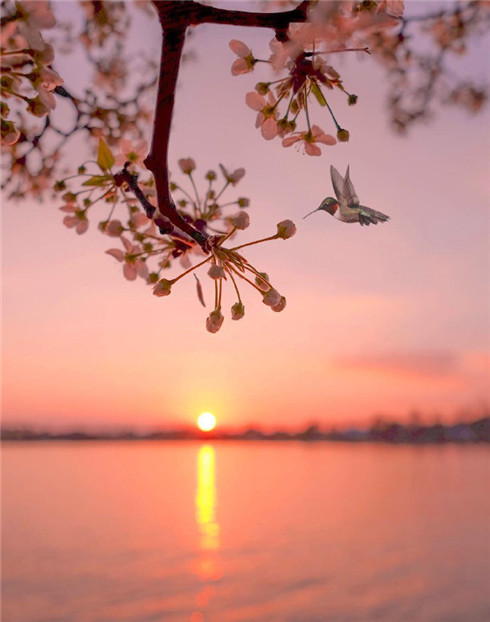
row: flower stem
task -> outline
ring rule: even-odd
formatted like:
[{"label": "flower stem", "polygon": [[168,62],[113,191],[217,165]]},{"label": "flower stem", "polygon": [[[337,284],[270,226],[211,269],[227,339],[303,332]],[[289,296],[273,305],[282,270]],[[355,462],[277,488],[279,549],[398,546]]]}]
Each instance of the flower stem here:
[{"label": "flower stem", "polygon": [[176,282],[199,267],[210,261],[212,258],[211,256],[209,257],[192,267],[173,279],[171,280],[175,283]]},{"label": "flower stem", "polygon": [[272,240],[277,239],[277,234],[274,235],[266,238],[247,243],[234,247],[228,250],[235,251],[242,248],[261,243],[263,242]]},{"label": "flower stem", "polygon": [[219,243],[218,246],[221,246],[236,230],[236,228],[234,226],[225,236]]},{"label": "flower stem", "polygon": [[305,107],[305,111],[307,122],[308,128],[308,132],[311,133],[311,128],[309,116],[308,107],[308,94],[306,88],[306,84],[304,87]]},{"label": "flower stem", "polygon": [[231,269],[227,266],[225,266],[225,269],[228,273],[234,286],[237,296],[239,304],[240,303],[242,303],[242,301],[240,295],[239,290],[234,277]]},{"label": "flower stem", "polygon": [[196,197],[196,205],[199,212],[200,214],[201,203],[199,195],[197,189],[196,185],[193,178],[192,173],[189,173],[189,177],[191,181]]},{"label": "flower stem", "polygon": [[217,201],[223,193],[226,188],[227,188],[230,183],[229,181],[226,181],[225,185],[223,187],[216,197],[214,199],[214,203],[218,202]]},{"label": "flower stem", "polygon": [[341,128],[337,121],[333,112],[327,100],[325,99],[326,104],[330,114],[335,124],[338,131],[342,129]]},{"label": "flower stem", "polygon": [[250,280],[246,277],[238,272],[235,267],[231,266],[230,265],[230,269],[237,274],[240,278],[244,280],[248,283],[263,295],[262,291],[254,282]]}]

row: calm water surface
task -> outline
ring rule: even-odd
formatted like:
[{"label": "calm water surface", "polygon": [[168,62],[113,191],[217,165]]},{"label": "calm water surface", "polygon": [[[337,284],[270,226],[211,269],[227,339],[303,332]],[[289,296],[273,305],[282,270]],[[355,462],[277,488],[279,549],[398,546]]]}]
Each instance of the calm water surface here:
[{"label": "calm water surface", "polygon": [[316,443],[80,443],[3,444],[3,622],[269,622],[486,622],[490,620],[489,449],[483,446],[405,447]]}]

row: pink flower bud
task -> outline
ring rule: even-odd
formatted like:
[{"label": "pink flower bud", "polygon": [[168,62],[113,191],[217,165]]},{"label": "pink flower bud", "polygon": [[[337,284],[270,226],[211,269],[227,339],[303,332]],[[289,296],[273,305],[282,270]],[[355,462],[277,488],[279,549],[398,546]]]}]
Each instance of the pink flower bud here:
[{"label": "pink flower bud", "polygon": [[156,285],[153,289],[153,294],[158,297],[166,296],[171,293],[171,287],[173,282],[166,279],[160,279]]},{"label": "pink flower bud", "polygon": [[247,212],[240,212],[229,220],[236,229],[243,230],[249,226],[250,222],[250,218]]},{"label": "pink flower bud", "polygon": [[208,275],[211,278],[216,280],[225,277],[225,273],[223,268],[217,264],[213,264],[208,271]]},{"label": "pink flower bud", "polygon": [[48,65],[52,63],[54,59],[55,54],[54,53],[54,48],[50,44],[43,42],[43,47],[38,50],[31,50],[35,61],[39,64]]},{"label": "pink flower bud", "polygon": [[296,227],[294,223],[290,220],[285,220],[278,223],[277,228],[277,237],[283,239],[287,239],[295,235],[296,231]]},{"label": "pink flower bud", "polygon": [[223,324],[224,318],[219,309],[215,309],[214,311],[210,313],[210,314],[206,320],[206,328],[210,333],[214,333],[218,332]]},{"label": "pink flower bud", "polygon": [[30,100],[26,109],[36,117],[42,117],[50,113],[50,108],[42,102],[39,96],[35,98]]},{"label": "pink flower bud", "polygon": [[259,274],[261,278],[260,279],[258,275],[255,279],[255,282],[259,288],[260,290],[265,292],[269,290],[270,288],[268,275],[265,273],[259,273]]},{"label": "pink flower bud", "polygon": [[238,320],[244,318],[245,308],[242,302],[237,302],[232,306],[231,310],[232,314],[232,320]]},{"label": "pink flower bud", "polygon": [[281,300],[281,296],[279,292],[273,288],[271,288],[268,292],[264,294],[263,301],[266,305],[273,307],[279,304]]},{"label": "pink flower bud", "polygon": [[195,170],[196,166],[195,161],[191,158],[183,158],[178,160],[178,164],[180,168],[184,174],[188,174],[190,175],[193,170]]},{"label": "pink flower bud", "polygon": [[281,296],[281,298],[278,304],[271,307],[274,312],[281,312],[286,306],[286,298],[283,296]]},{"label": "pink flower bud", "polygon": [[4,120],[2,117],[1,124],[1,135],[2,143],[6,145],[11,145],[15,144],[18,140],[20,136],[20,132],[15,126],[13,122]]},{"label": "pink flower bud", "polygon": [[55,86],[60,86],[64,81],[58,73],[52,69],[47,67],[43,67],[40,73],[39,78],[42,85],[49,90],[54,90]]},{"label": "pink flower bud", "polygon": [[77,195],[72,192],[67,192],[61,196],[62,200],[66,201],[66,203],[75,203],[77,199]]},{"label": "pink flower bud", "polygon": [[339,129],[337,133],[337,138],[339,142],[348,142],[349,140],[349,135],[350,137],[348,130],[343,129]]}]

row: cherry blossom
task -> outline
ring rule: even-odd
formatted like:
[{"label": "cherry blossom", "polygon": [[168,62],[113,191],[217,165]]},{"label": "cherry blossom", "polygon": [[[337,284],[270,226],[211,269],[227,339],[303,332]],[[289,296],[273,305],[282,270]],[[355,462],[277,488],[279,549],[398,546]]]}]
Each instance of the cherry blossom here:
[{"label": "cherry blossom", "polygon": [[336,144],[336,140],[333,136],[324,133],[322,129],[317,125],[313,125],[311,131],[301,132],[297,132],[290,136],[283,139],[282,143],[284,147],[288,147],[296,143],[302,143],[306,154],[313,156],[317,156],[321,155],[321,148],[315,143],[322,143],[330,146]]},{"label": "cherry blossom", "polygon": [[273,139],[278,133],[277,117],[278,115],[276,103],[276,100],[272,92],[269,92],[267,99],[262,95],[254,91],[253,91],[246,94],[246,104],[254,110],[258,111],[256,122],[256,127],[261,129],[262,136],[267,140]]},{"label": "cherry blossom", "polygon": [[135,228],[139,228],[139,227],[147,225],[149,221],[148,217],[144,213],[140,211],[137,211],[132,213],[130,218],[129,221],[131,225]]},{"label": "cherry blossom", "polygon": [[220,168],[227,182],[234,186],[243,178],[245,174],[245,168],[240,168],[230,173],[221,163]]},{"label": "cherry blossom", "polygon": [[385,11],[389,14],[395,17],[402,17],[404,13],[405,5],[405,0],[382,0],[378,6],[378,11]]},{"label": "cherry blossom", "polygon": [[119,237],[124,230],[124,228],[120,220],[111,220],[104,224],[103,229],[104,233],[110,237]]},{"label": "cherry blossom", "polygon": [[148,152],[148,143],[144,140],[134,144],[131,140],[124,139],[119,140],[119,147],[120,153],[115,158],[115,165],[121,166],[128,162],[134,165],[143,166],[143,161]]},{"label": "cherry blossom", "polygon": [[43,50],[45,44],[39,29],[52,28],[56,23],[56,19],[51,11],[47,0],[23,0],[16,3],[17,10],[21,16],[18,26],[19,33],[26,41],[29,47],[39,50]]},{"label": "cherry blossom", "polygon": [[76,207],[76,205],[68,203],[60,208],[60,210],[67,213],[63,220],[63,224],[68,228],[75,228],[77,234],[82,234],[86,232],[89,226],[89,222],[86,216],[86,212]]},{"label": "cherry blossom", "polygon": [[228,43],[230,48],[238,57],[232,64],[231,72],[233,76],[244,74],[253,71],[255,60],[249,47],[244,43],[238,40],[232,40]]},{"label": "cherry blossom", "polygon": [[58,73],[50,68],[46,67],[42,67],[37,78],[33,80],[33,86],[38,92],[40,101],[49,109],[52,110],[55,108],[56,104],[54,96],[52,92],[56,87],[61,85],[64,81]]},{"label": "cherry blossom", "polygon": [[269,47],[271,51],[271,54],[268,60],[275,72],[278,72],[286,68],[288,61],[297,57],[299,53],[303,51],[301,47],[297,45],[294,41],[281,42],[274,38],[269,42]]},{"label": "cherry blossom", "polygon": [[123,269],[123,274],[127,280],[135,280],[139,276],[147,280],[149,273],[149,271],[145,261],[139,256],[142,252],[140,245],[134,245],[122,235],[121,240],[125,247],[126,252],[120,249],[110,249],[105,252],[112,256],[119,262],[124,264]]}]

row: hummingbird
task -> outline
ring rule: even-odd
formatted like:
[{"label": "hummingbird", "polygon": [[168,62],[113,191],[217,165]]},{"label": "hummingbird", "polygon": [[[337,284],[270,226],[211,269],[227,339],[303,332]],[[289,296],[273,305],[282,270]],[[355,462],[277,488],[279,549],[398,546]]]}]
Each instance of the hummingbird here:
[{"label": "hummingbird", "polygon": [[359,222],[362,226],[388,221],[390,217],[369,207],[360,205],[359,200],[349,175],[349,166],[347,167],[345,178],[332,166],[330,168],[332,184],[337,198],[329,197],[325,198],[317,209],[306,215],[303,219],[315,212],[320,210],[324,210],[342,222],[352,223]]}]

